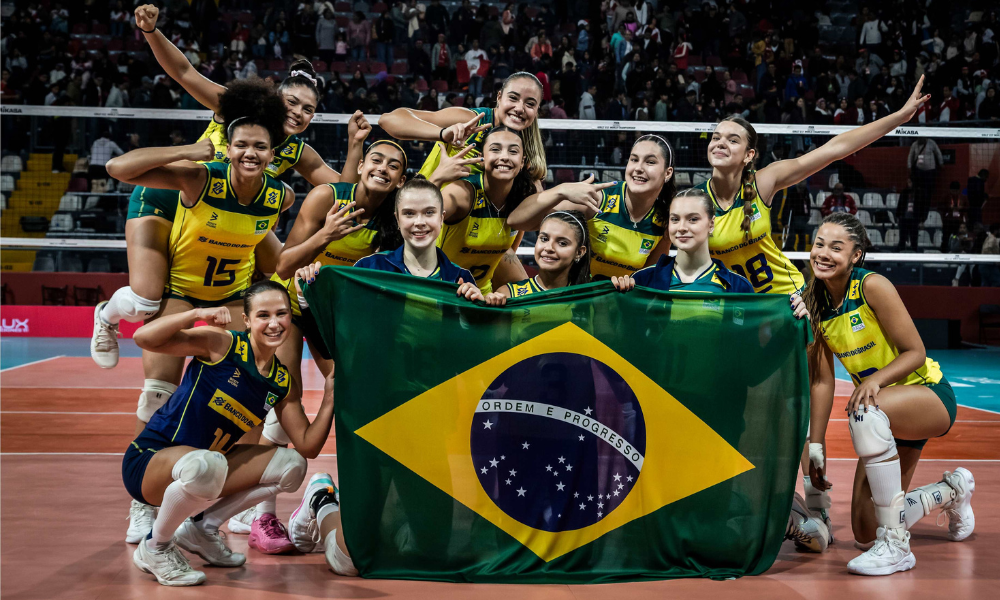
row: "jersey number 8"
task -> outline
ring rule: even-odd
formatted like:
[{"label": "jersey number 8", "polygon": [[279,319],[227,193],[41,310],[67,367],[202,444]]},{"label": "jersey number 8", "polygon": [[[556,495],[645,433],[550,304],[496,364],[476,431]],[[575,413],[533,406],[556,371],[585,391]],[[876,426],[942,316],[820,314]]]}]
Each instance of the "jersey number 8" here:
[{"label": "jersey number 8", "polygon": [[765,292],[768,290],[757,290],[769,283],[773,280],[773,273],[768,264],[764,253],[759,253],[748,260],[745,264],[745,271],[743,266],[738,264],[731,265],[731,269],[748,280],[753,286],[756,292]]}]

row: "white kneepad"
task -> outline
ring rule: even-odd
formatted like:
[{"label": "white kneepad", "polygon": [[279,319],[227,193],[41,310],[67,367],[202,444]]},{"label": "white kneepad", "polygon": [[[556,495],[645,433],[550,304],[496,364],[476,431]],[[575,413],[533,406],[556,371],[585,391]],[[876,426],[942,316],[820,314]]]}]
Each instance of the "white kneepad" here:
[{"label": "white kneepad", "polygon": [[122,319],[128,322],[141,322],[153,316],[159,311],[161,304],[159,299],[153,300],[147,299],[137,295],[132,291],[131,287],[127,286],[117,290],[113,295],[112,300],[115,304]]},{"label": "white kneepad", "polygon": [[305,458],[295,450],[279,447],[265,469],[260,481],[261,484],[276,484],[279,492],[286,493],[295,492],[300,486],[306,474],[307,462]]},{"label": "white kneepad", "polygon": [[889,458],[896,454],[896,444],[891,430],[888,416],[878,408],[869,408],[867,412],[861,411],[848,416],[849,428],[854,448],[857,454],[866,464],[871,461],[879,462]]},{"label": "white kneepad", "polygon": [[267,414],[262,432],[262,434],[266,439],[279,446],[288,446],[291,441],[282,427],[277,417],[276,411],[272,409]]},{"label": "white kneepad", "polygon": [[168,401],[172,394],[176,391],[178,386],[168,382],[152,379],[146,379],[139,399],[136,413],[138,418],[143,422],[148,423],[154,413]]},{"label": "white kneepad", "polygon": [[187,453],[176,462],[172,471],[172,476],[174,480],[181,483],[185,492],[196,498],[204,500],[214,500],[220,497],[228,474],[228,464],[224,455],[218,452],[198,449]]}]

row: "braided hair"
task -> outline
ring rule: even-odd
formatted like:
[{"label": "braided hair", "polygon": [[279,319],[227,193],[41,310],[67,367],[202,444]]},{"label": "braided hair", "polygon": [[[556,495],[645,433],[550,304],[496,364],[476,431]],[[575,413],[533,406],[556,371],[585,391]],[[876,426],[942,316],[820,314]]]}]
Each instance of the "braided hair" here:
[{"label": "braided hair", "polygon": [[[842,226],[848,232],[848,237],[854,245],[854,251],[860,250],[861,254],[859,259],[851,268],[862,268],[868,249],[872,246],[865,227],[857,217],[849,213],[838,212],[831,214],[824,218],[821,224],[830,224]],[[811,316],[810,323],[813,333],[813,341],[808,350],[811,359],[816,357],[819,350],[818,342],[821,338],[822,334],[820,314],[822,309],[821,296],[825,296],[827,292],[825,285],[820,283],[814,276],[807,285],[802,295],[803,300],[808,311]],[[818,289],[819,285],[823,285],[823,289]]]},{"label": "braided hair", "polygon": [[757,152],[758,135],[753,126],[746,120],[740,116],[734,114],[724,118],[721,122],[730,121],[738,125],[747,132],[747,149],[755,151],[752,159],[744,164],[741,174],[740,186],[743,202],[743,210],[744,216],[741,226],[745,237],[750,237],[751,219],[753,212],[752,203],[756,194],[755,183],[756,169],[754,168]]}]

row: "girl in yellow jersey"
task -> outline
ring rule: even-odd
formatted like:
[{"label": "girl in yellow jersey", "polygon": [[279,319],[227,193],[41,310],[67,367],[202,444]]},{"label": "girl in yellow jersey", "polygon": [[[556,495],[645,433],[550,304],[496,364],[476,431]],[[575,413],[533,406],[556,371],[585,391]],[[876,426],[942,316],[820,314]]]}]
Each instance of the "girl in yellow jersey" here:
[{"label": "girl in yellow jersey", "polygon": [[790,294],[802,288],[805,280],[788,258],[783,255],[771,238],[771,201],[776,192],[794,185],[831,164],[864,148],[911,119],[918,109],[930,96],[921,96],[922,76],[909,99],[900,110],[887,117],[839,135],[824,145],[798,158],[777,161],[760,170],[753,170],[756,157],[757,133],[747,121],[737,116],[726,117],[716,128],[708,146],[708,160],[713,170],[711,179],[698,186],[708,192],[716,207],[716,226],[710,241],[711,253],[729,268],[747,278],[758,292]]},{"label": "girl in yellow jersey", "polygon": [[[521,134],[525,167],[537,192],[542,191],[541,183],[547,172],[545,152],[537,120],[538,108],[542,100],[543,86],[535,75],[521,71],[506,77],[496,98],[496,108],[479,107],[471,109],[452,107],[436,111],[422,111],[406,108],[397,109],[380,117],[379,126],[396,139],[437,142],[418,172],[431,181],[433,173],[439,169],[443,157],[453,157],[461,151],[467,159],[483,158],[484,152],[484,140],[490,128],[502,125]],[[518,235],[515,244],[503,257],[493,274],[500,285],[526,278],[526,274],[514,251],[520,243],[522,235]],[[468,176],[483,173],[482,162],[470,161]],[[454,180],[445,180],[442,185],[446,185]],[[477,274],[477,281],[482,282]]]},{"label": "girl in yellow jersey", "polygon": [[[126,224],[130,285],[117,290],[110,300],[95,311],[95,322],[90,355],[101,368],[113,368],[118,363],[117,325],[122,320],[137,322],[152,317],[159,309],[168,267],[167,247],[171,226],[178,204],[178,191],[137,186],[130,197]],[[252,85],[230,90],[203,77],[174,45],[156,29],[158,10],[154,5],[143,5],[135,9],[136,26],[144,33],[154,55],[166,72],[197,100],[217,114],[199,140],[209,139],[215,151],[204,160],[226,160],[227,139],[223,119],[232,120],[273,91],[270,86]],[[308,61],[300,60],[291,64],[289,77],[282,82],[279,91],[287,110],[281,138],[276,141],[275,155],[267,166],[267,172],[274,178],[293,168],[313,185],[340,181],[340,175],[328,166],[300,137],[312,120],[319,97],[315,72]],[[358,111],[349,123],[348,163],[352,164],[361,157],[361,144],[370,127]],[[262,272],[271,273],[282,245],[271,232],[258,247],[259,267]],[[239,87],[242,82],[235,82],[230,88]]]},{"label": "girl in yellow jersey", "polygon": [[543,219],[534,248],[534,258],[538,268],[538,274],[531,278],[509,283],[485,297],[487,305],[504,306],[508,298],[517,298],[541,292],[590,282],[590,262],[588,256],[590,249],[590,244],[585,215],[578,210],[552,212]]},{"label": "girl in yellow jersey", "polygon": [[[867,550],[847,564],[849,572],[865,575],[886,575],[914,567],[907,529],[934,509],[943,509],[949,517],[949,539],[960,542],[972,533],[975,523],[970,501],[976,484],[970,471],[961,467],[945,473],[942,481],[906,493],[926,439],[946,434],[954,422],[957,410],[955,396],[937,363],[927,356],[920,336],[892,284],[882,276],[861,268],[869,241],[864,227],[854,215],[834,212],[822,222],[809,257],[814,277],[796,303],[806,305],[811,313],[814,342],[810,348],[812,398],[811,425],[812,439],[823,442],[834,396],[835,381],[833,359],[836,355],[850,374],[856,386],[845,408],[853,445],[860,459],[855,476],[852,504],[852,525],[857,547]],[[811,468],[812,480],[825,487],[823,472],[814,462]]]},{"label": "girl in yellow jersey", "polygon": [[544,216],[555,210],[580,210],[586,214],[592,246],[590,270],[596,280],[629,275],[642,268],[656,264],[658,258],[669,250],[670,243],[665,231],[668,208],[676,190],[673,176],[674,150],[666,140],[656,135],[644,135],[636,140],[631,150],[625,172],[625,181],[594,184],[592,176],[583,182],[563,184],[530,197],[510,217],[511,226],[526,230],[536,229]]},{"label": "girl in yellow jersey", "polygon": [[[508,225],[508,217],[534,189],[527,167],[522,134],[502,124],[490,130],[483,141],[482,173],[470,173],[460,164],[469,160],[462,154],[443,158],[428,180],[443,188],[445,224],[436,243],[452,261],[471,272],[484,296],[493,291],[493,280],[498,267],[511,249],[515,248],[520,238],[519,232]],[[527,278],[521,267],[522,276],[517,280]]]},{"label": "girl in yellow jersey", "polygon": [[[109,174],[121,181],[158,189],[180,188],[180,200],[170,235],[170,266],[167,289],[159,315],[172,314],[195,307],[228,306],[234,314],[239,314],[241,293],[249,286],[254,264],[254,251],[277,221],[280,213],[294,202],[294,193],[286,186],[265,173],[265,166],[273,159],[272,139],[281,139],[284,110],[280,97],[273,93],[268,100],[227,124],[230,163],[216,162],[201,164],[194,162],[209,159],[215,148],[207,139],[190,146],[139,149],[112,160],[108,165]],[[145,352],[143,359],[146,379],[139,399],[137,430],[141,430],[152,415],[173,394],[180,379],[184,359]],[[145,520],[149,515],[132,514],[132,521]],[[139,535],[130,528],[129,540]],[[142,512],[141,507],[133,507],[133,513]]]}]

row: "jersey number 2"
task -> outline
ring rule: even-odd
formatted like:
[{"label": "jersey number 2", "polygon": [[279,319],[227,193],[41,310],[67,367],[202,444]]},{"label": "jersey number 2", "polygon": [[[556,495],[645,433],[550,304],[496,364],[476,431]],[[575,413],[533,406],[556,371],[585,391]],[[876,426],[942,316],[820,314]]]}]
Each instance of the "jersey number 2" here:
[{"label": "jersey number 2", "polygon": [[219,259],[209,256],[207,259],[207,266],[205,274],[204,283],[204,287],[214,287],[230,285],[234,283],[236,278],[235,267],[241,262],[237,259]]},{"label": "jersey number 2", "polygon": [[743,266],[736,264],[732,265],[732,270],[749,280],[755,289],[765,286],[773,280],[773,273],[768,264],[764,253],[759,253],[748,260],[745,264],[745,271]]}]

